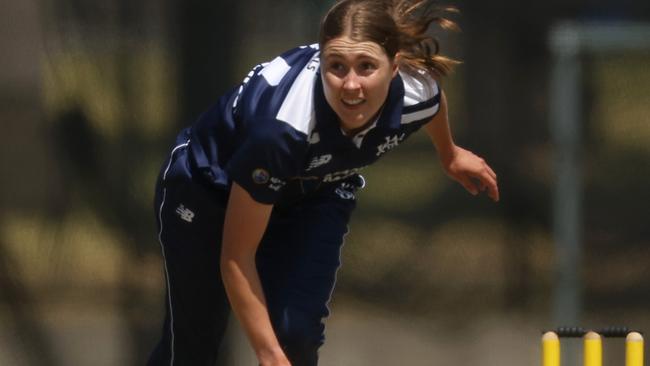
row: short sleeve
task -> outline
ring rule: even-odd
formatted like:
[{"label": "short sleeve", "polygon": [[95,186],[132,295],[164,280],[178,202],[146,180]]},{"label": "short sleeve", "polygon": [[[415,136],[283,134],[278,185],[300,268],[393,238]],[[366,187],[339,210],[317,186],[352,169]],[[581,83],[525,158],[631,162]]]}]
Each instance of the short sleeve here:
[{"label": "short sleeve", "polygon": [[406,72],[399,72],[404,84],[404,94],[402,124],[407,124],[422,121],[428,121],[436,115],[440,107],[440,102],[441,92],[437,82],[427,73],[422,71]]},{"label": "short sleeve", "polygon": [[255,128],[248,132],[247,136],[231,158],[226,168],[227,173],[230,179],[238,184],[250,194],[253,199],[261,203],[272,204],[276,201],[281,191],[289,178],[296,176],[303,161],[306,151],[303,142],[304,138],[297,132],[293,130],[283,122],[275,120],[270,120],[263,123],[256,123]]}]

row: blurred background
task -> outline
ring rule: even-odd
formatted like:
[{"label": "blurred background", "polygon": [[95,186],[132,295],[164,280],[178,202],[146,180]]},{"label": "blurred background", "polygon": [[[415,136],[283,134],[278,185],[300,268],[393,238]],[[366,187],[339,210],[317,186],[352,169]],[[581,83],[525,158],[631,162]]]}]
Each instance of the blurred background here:
[{"label": "blurred background", "polygon": [[[443,52],[464,61],[443,84],[449,98],[452,126],[457,143],[485,157],[498,173],[502,200],[496,205],[484,197],[472,197],[442,174],[434,149],[421,133],[365,171],[368,187],[359,194],[359,205],[346,242],[321,359],[324,366],[406,365],[539,365],[539,332],[570,320],[588,328],[619,324],[650,331],[650,53],[645,32],[635,36],[640,47],[581,48],[580,42],[566,42],[560,50],[549,40],[557,24],[620,24],[650,22],[650,2],[640,0],[456,1],[461,32],[450,34],[431,29],[441,41]],[[0,0],[0,121],[4,138],[0,148],[0,365],[143,365],[160,334],[164,305],[164,277],[152,206],[155,177],[177,133],[228,89],[238,84],[253,66],[295,46],[315,42],[320,18],[333,2],[329,0],[152,1],[108,0]],[[255,365],[248,346],[233,324],[220,365]],[[605,359],[611,365],[623,364],[622,342],[606,342]],[[568,148],[561,136],[565,122],[554,116],[573,112],[575,126]],[[565,154],[571,155],[573,179],[560,180]],[[578,71],[575,79],[562,77],[562,56]],[[569,246],[577,252],[562,270]],[[575,91],[568,103],[562,91]]]}]

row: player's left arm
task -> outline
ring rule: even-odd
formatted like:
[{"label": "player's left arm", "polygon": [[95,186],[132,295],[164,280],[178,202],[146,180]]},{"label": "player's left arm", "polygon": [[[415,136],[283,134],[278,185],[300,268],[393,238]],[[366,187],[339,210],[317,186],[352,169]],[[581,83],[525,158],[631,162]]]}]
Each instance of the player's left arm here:
[{"label": "player's left arm", "polygon": [[450,177],[461,184],[471,194],[476,195],[481,191],[487,190],[488,196],[496,202],[499,200],[499,192],[497,182],[497,176],[484,159],[467,150],[454,144],[448,119],[447,106],[447,101],[444,92],[441,91],[440,106],[438,113],[423,128],[429,136],[436,148],[443,168]]}]

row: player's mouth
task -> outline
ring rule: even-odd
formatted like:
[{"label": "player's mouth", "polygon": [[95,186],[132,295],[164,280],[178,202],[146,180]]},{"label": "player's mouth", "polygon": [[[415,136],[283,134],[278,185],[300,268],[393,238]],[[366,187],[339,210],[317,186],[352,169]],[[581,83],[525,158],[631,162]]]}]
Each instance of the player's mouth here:
[{"label": "player's mouth", "polygon": [[365,99],[359,98],[356,98],[352,99],[341,99],[341,101],[346,107],[353,108],[365,103]]}]

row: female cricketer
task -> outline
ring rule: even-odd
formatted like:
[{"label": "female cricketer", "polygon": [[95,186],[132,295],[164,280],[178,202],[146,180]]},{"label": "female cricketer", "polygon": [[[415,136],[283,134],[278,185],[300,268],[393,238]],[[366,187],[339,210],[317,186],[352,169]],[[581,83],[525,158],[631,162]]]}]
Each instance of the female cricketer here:
[{"label": "female cricketer", "polygon": [[155,205],[167,287],[166,310],[162,337],[149,359],[149,365],[214,365],[231,308],[241,324],[261,366],[313,366],[318,364],[318,350],[324,341],[324,323],[340,260],[340,250],[355,201],[355,192],[365,184],[358,171],[371,164],[421,128],[430,136],[446,173],[475,195],[484,190],[496,202],[499,196],[496,175],[482,158],[454,144],[449,128],[446,99],[437,81],[448,73],[455,62],[438,54],[436,41],[425,33],[432,22],[444,27],[452,23],[438,15],[428,0],[341,0],[330,9],[321,23],[319,44],[295,48],[253,69],[240,86],[223,96],[191,126],[182,131],[157,181]]}]

